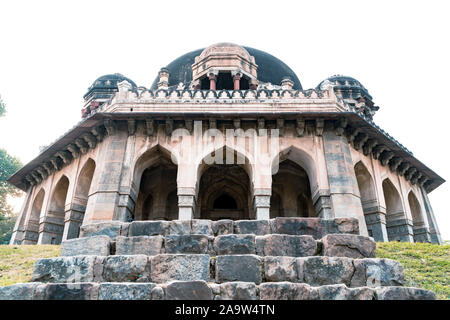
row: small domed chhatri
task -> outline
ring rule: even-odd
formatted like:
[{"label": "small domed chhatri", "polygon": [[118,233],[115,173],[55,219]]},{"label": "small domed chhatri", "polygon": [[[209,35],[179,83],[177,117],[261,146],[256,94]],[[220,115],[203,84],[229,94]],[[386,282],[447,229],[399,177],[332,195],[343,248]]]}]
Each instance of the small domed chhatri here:
[{"label": "small domed chhatri", "polygon": [[88,89],[87,93],[83,97],[85,101],[85,105],[82,110],[82,118],[86,117],[90,113],[91,113],[95,110],[102,104],[110,99],[118,90],[118,84],[123,81],[127,81],[131,86],[132,89],[136,89],[136,84],[130,79],[126,77],[119,73],[110,74],[104,75],[96,79]]},{"label": "small domed chhatri", "polygon": [[351,106],[355,107],[367,117],[372,119],[375,112],[379,110],[379,107],[374,105],[372,98],[368,91],[359,81],[354,78],[346,76],[340,75],[334,75],[320,82],[316,89],[323,90],[327,90],[331,87],[333,88],[336,94]]},{"label": "small domed chhatri", "polygon": [[[62,258],[36,261],[33,283],[0,290],[0,298],[42,292],[42,299],[65,297],[110,299],[114,297],[140,299],[212,298],[297,299],[311,297],[318,299],[425,299],[434,297],[432,292],[415,288],[402,288],[403,270],[396,261],[375,259],[375,241],[442,242],[428,195],[445,181],[397,141],[374,123],[373,117],[378,110],[366,88],[353,77],[334,76],[322,81],[316,88],[304,90],[297,75],[285,63],[264,51],[229,43],[220,43],[182,55],[161,69],[150,89],[139,86],[123,75],[113,74],[98,78],[85,95],[81,121],[7,180],[27,193],[11,239],[11,244],[62,244]],[[306,283],[298,284],[296,262],[301,263]],[[86,282],[82,288],[67,287],[78,275]],[[73,274],[81,265],[100,273]],[[61,283],[42,284],[50,279]],[[358,272],[352,259],[358,259]]]}]

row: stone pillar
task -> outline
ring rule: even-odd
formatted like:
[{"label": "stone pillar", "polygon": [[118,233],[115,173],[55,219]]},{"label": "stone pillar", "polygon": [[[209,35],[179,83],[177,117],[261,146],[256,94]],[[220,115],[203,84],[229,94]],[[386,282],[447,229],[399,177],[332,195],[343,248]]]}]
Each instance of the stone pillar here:
[{"label": "stone pillar", "polygon": [[414,238],[413,225],[412,221],[404,217],[405,213],[401,212],[403,213],[398,214],[399,218],[394,217],[388,220],[386,226],[390,241],[414,242]]},{"label": "stone pillar", "polygon": [[47,212],[47,215],[41,218],[39,222],[39,233],[38,244],[60,244],[62,240],[65,225],[63,219],[54,216],[51,212]]},{"label": "stone pillar", "polygon": [[359,194],[357,182],[354,170],[349,146],[345,137],[341,135],[336,134],[333,123],[327,121],[323,134],[324,152],[330,190],[330,195],[333,212],[334,217],[353,217],[359,220],[360,235],[368,235],[363,211],[360,199],[358,195]]},{"label": "stone pillar", "polygon": [[428,197],[427,192],[423,189],[425,188],[421,188],[421,191],[424,202],[425,209],[429,226],[430,238],[431,243],[442,244],[442,240],[438,226],[436,222],[435,216]]},{"label": "stone pillar", "polygon": [[271,190],[269,189],[254,189],[253,201],[256,220],[269,220],[270,218],[270,202]]},{"label": "stone pillar", "polygon": [[99,147],[99,156],[97,162],[96,172],[92,181],[92,192],[89,197],[84,218],[83,224],[89,223],[95,221],[105,221],[116,220],[126,222],[130,211],[134,210],[134,204],[132,200],[136,198],[130,186],[131,182],[128,178],[132,174],[130,171],[130,163],[135,147],[128,144],[134,144],[134,139],[128,135],[127,124],[123,123],[107,122],[105,126],[108,132],[107,136]]},{"label": "stone pillar", "polygon": [[210,81],[210,90],[216,90],[216,80],[217,78],[215,74],[211,73],[208,76],[208,77]]},{"label": "stone pillar", "polygon": [[178,220],[190,220],[194,218],[194,213],[196,200],[195,193],[195,188],[182,187],[178,187],[177,191],[178,199],[178,203],[179,211]]},{"label": "stone pillar", "polygon": [[232,70],[232,74],[234,85],[234,90],[239,90],[240,88],[240,80],[242,76],[242,74],[238,72],[234,71],[234,73]]},{"label": "stone pillar", "polygon": [[[368,207],[363,207],[364,214],[369,236],[373,237],[375,241],[380,242],[385,242],[389,241],[386,226],[386,214],[378,204],[374,203],[374,206]],[[377,202],[376,199],[374,202]]]},{"label": "stone pillar", "polygon": [[72,203],[70,209],[65,213],[64,230],[63,236],[62,240],[67,240],[79,237],[79,231],[83,221],[84,215],[86,208],[86,204],[80,204]]},{"label": "stone pillar", "polygon": [[25,227],[26,215],[29,209],[29,205],[31,201],[31,194],[32,196],[33,187],[31,187],[27,190],[25,199],[23,204],[18,218],[15,224],[12,235],[10,241],[10,245],[17,244],[21,244],[24,238],[26,232]]}]

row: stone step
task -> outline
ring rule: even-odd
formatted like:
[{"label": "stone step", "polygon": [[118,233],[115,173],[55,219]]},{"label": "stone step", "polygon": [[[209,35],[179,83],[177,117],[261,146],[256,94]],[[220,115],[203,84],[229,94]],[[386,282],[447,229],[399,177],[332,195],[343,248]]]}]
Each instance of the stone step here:
[{"label": "stone step", "polygon": [[309,235],[268,234],[260,236],[252,234],[236,234],[220,235],[215,237],[202,234],[185,234],[187,235],[145,236],[136,236],[130,237],[118,236],[113,239],[105,235],[74,239],[63,241],[61,252],[61,256],[92,255],[104,256],[113,255],[135,255],[142,254],[146,255],[169,254],[208,254],[212,256],[232,254],[255,254],[261,256],[281,256],[302,257],[320,255],[359,258],[370,258],[375,257],[376,244],[371,238],[352,234],[328,234],[318,241]]},{"label": "stone step", "polygon": [[202,234],[212,236],[216,236],[228,234],[252,234],[256,235],[277,234],[300,235],[310,235],[315,239],[319,239],[328,234],[337,234],[341,233],[350,234],[359,234],[358,220],[355,218],[337,218],[331,219],[278,217],[270,220],[221,220],[215,221],[202,219],[163,221],[134,221],[130,223],[115,221],[97,222],[81,226],[80,237],[85,237],[103,235],[113,238],[119,236],[140,236]]},{"label": "stone step", "polygon": [[371,286],[402,286],[404,277],[403,270],[401,264],[393,260],[372,258],[356,259],[344,257],[329,257],[325,256],[303,257],[268,256],[263,257],[251,254],[211,256],[207,254],[159,254],[152,256],[142,255],[80,256],[39,259],[34,265],[33,281],[40,282],[66,283],[77,282],[148,282],[163,283],[176,280],[181,281],[189,281],[200,280],[221,283],[233,281],[247,281],[256,283],[288,281],[298,283],[306,283],[314,286],[334,284],[344,284],[350,287]]},{"label": "stone step", "polygon": [[83,283],[39,283],[39,282],[19,284],[0,288],[0,300],[214,300],[358,300],[435,300],[436,298],[433,292],[417,288],[389,286],[385,287],[362,287],[350,288],[343,284],[312,286],[303,283],[283,282],[270,282],[258,284],[251,282],[228,282],[220,284],[210,283],[203,281],[174,281],[163,284],[149,283],[106,282],[102,283],[87,282]]}]

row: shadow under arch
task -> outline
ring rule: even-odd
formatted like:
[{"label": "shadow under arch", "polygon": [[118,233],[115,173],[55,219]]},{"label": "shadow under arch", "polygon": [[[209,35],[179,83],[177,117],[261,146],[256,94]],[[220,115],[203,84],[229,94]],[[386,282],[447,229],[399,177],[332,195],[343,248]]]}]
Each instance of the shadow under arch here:
[{"label": "shadow under arch", "polygon": [[173,213],[178,211],[177,186],[178,160],[175,154],[163,146],[157,144],[141,154],[135,162],[133,167],[132,192],[135,196],[136,201],[134,211],[130,220],[171,220],[179,217]]},{"label": "shadow under arch", "polygon": [[[219,219],[249,219],[253,217],[253,211],[251,207],[252,195],[252,186],[253,168],[247,156],[234,149],[225,145],[206,154],[197,164],[197,181],[196,185],[197,205],[194,216],[204,219],[218,220]],[[226,161],[228,155],[228,160],[233,159],[232,163]],[[228,198],[228,204],[223,202]],[[208,162],[204,160],[208,158]]]},{"label": "shadow under arch", "polygon": [[291,217],[315,217],[316,213],[312,199],[312,194],[314,194],[318,188],[318,184],[316,166],[312,157],[305,151],[294,146],[290,146],[280,151],[273,159],[271,164],[272,178],[272,190],[271,203],[279,207],[271,209],[271,217],[274,217],[276,211],[280,216]]},{"label": "shadow under arch", "polygon": [[426,225],[422,209],[418,200],[414,192],[411,190],[408,194],[408,202],[410,209],[413,221],[413,226],[414,242],[432,242],[429,235],[429,231]]},{"label": "shadow under arch", "polygon": [[389,178],[385,178],[382,183],[383,194],[384,196],[386,208],[386,227],[389,241],[406,241],[411,242],[412,238],[411,231],[411,227],[407,221],[402,201],[400,194],[397,189],[394,185]]}]

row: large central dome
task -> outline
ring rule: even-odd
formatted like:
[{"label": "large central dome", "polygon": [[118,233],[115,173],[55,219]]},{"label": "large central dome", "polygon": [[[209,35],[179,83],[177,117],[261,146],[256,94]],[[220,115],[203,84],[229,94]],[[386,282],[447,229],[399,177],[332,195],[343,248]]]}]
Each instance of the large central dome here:
[{"label": "large central dome", "polygon": [[[284,77],[289,77],[294,83],[293,89],[302,89],[301,83],[297,76],[291,68],[279,59],[263,51],[248,47],[243,47],[229,43],[219,43],[209,47],[196,50],[183,55],[169,63],[166,68],[170,71],[169,83],[169,87],[178,85],[180,82],[186,84],[190,83],[193,79],[192,66],[195,62],[195,57],[208,54],[209,50],[213,50],[216,52],[220,52],[221,48],[236,48],[236,53],[243,55],[249,55],[254,57],[256,65],[258,65],[258,80],[263,83],[271,83],[275,85],[279,85]],[[158,78],[157,76],[152,85],[151,89],[157,89]]]}]

